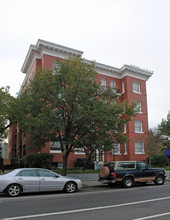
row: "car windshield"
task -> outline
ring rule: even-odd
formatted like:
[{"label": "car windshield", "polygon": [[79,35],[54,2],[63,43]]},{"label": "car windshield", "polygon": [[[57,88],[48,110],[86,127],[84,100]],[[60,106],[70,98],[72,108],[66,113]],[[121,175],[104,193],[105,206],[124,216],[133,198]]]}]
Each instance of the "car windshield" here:
[{"label": "car windshield", "polygon": [[107,165],[114,167],[115,167],[115,162],[108,162],[110,163],[106,163],[105,166],[109,166]]}]

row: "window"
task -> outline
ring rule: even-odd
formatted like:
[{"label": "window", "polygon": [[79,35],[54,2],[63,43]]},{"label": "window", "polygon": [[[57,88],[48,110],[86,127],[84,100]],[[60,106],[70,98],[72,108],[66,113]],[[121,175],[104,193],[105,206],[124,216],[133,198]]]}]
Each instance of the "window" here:
[{"label": "window", "polygon": [[119,162],[118,167],[118,169],[131,169],[135,168],[135,162]]},{"label": "window", "polygon": [[127,143],[124,143],[124,155],[127,155]]},{"label": "window", "polygon": [[96,150],[94,154],[94,161],[104,161],[104,151],[101,149],[97,150]]},{"label": "window", "polygon": [[142,129],[142,121],[135,120],[135,133],[142,133],[143,132]]},{"label": "window", "polygon": [[112,100],[111,102],[114,106],[116,104],[116,100]]},{"label": "window", "polygon": [[61,147],[60,142],[54,141],[55,142],[50,142],[50,153],[61,153]]},{"label": "window", "polygon": [[47,170],[38,170],[40,177],[56,177],[56,174]]},{"label": "window", "polygon": [[16,176],[23,176],[28,177],[32,177],[36,176],[36,171],[34,170],[23,170],[19,172]]},{"label": "window", "polygon": [[124,128],[123,133],[127,133],[126,123],[125,125],[124,123]]},{"label": "window", "polygon": [[116,81],[112,80],[110,82],[110,88],[112,88],[115,93],[116,91]]},{"label": "window", "polygon": [[140,83],[139,82],[135,82],[134,80],[133,85],[133,92],[136,93],[140,93]]},{"label": "window", "polygon": [[142,103],[139,101],[138,100],[136,107],[135,106],[135,111],[139,113],[142,113]]},{"label": "window", "polygon": [[113,143],[113,147],[112,154],[115,155],[120,155],[120,144],[118,143]]},{"label": "window", "polygon": [[54,75],[58,75],[60,71],[60,65],[58,63],[54,62],[53,63],[53,73]]},{"label": "window", "polygon": [[74,153],[77,154],[85,154],[84,148],[82,147],[80,148],[74,148]]},{"label": "window", "polygon": [[144,154],[144,142],[135,142],[135,154]]},{"label": "window", "polygon": [[148,167],[148,165],[144,162],[138,162],[138,165],[141,170],[149,168]]},{"label": "window", "polygon": [[106,79],[102,78],[101,81],[101,89],[102,91],[106,89]]},{"label": "window", "polygon": [[125,91],[125,85],[123,80],[122,82],[122,93],[126,92]]}]

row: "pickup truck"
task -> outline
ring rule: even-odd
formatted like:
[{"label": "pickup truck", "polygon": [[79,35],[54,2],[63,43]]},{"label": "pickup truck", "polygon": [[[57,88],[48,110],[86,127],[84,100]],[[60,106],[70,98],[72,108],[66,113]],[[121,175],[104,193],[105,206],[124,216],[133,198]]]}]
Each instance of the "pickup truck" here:
[{"label": "pickup truck", "polygon": [[147,183],[148,182],[153,181],[156,185],[160,185],[164,184],[166,176],[165,170],[164,169],[156,168],[150,168],[148,164],[147,164],[143,161],[112,161],[114,162],[107,163],[102,167],[101,168],[99,173],[99,177],[98,181],[106,184],[111,185],[118,183],[122,183],[123,187],[128,188],[133,187],[135,183],[139,182],[143,184],[143,185]]}]

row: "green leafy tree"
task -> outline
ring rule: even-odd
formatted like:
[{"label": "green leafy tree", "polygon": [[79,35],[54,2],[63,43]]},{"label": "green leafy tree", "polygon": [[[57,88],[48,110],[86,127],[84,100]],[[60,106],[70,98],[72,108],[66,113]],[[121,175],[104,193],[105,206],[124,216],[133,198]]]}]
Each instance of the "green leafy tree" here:
[{"label": "green leafy tree", "polygon": [[[167,120],[163,119],[161,123],[158,127],[159,131],[160,129],[163,145],[164,145],[164,149],[170,149],[170,110],[169,113],[167,116]],[[169,168],[170,166],[170,158],[169,156],[168,160]]]},{"label": "green leafy tree", "polygon": [[123,140],[123,135],[120,135],[124,125],[134,114],[134,108],[135,104],[121,103],[116,103],[117,96],[114,90],[107,88],[100,88],[95,79],[97,75],[94,63],[87,64],[81,57],[72,57],[67,60],[57,60],[53,71],[46,70],[42,70],[37,73],[35,77],[20,98],[19,124],[23,132],[28,132],[33,146],[39,146],[41,149],[48,141],[55,141],[60,142],[61,150],[63,153],[63,175],[66,175],[67,162],[70,152],[77,148],[83,147],[87,142],[92,143],[97,147],[106,146],[110,146],[111,140]]},{"label": "green leafy tree", "polygon": [[29,167],[35,168],[33,167],[48,168],[48,170],[50,166],[54,156],[52,154],[48,153],[32,153],[34,154],[30,154],[25,157],[25,159],[26,163],[30,166]]},{"label": "green leafy tree", "polygon": [[149,165],[151,166],[152,162],[155,162],[151,160],[153,159],[151,158],[154,158],[158,156],[158,155],[162,155],[163,147],[162,139],[161,136],[161,132],[157,129],[150,129],[148,132],[148,136],[146,144],[146,151],[148,154]]},{"label": "green leafy tree", "polygon": [[160,130],[162,137],[163,143],[164,141],[164,147],[165,145],[167,149],[170,149],[170,114],[167,115],[167,120],[163,119],[161,123],[158,127],[159,131]]},{"label": "green leafy tree", "polygon": [[9,93],[9,87],[3,87],[1,88],[0,89],[0,139],[6,138],[7,136],[7,130],[12,124],[16,123],[16,107],[17,107],[16,103],[16,99],[12,96]]},{"label": "green leafy tree", "polygon": [[[133,105],[129,106],[127,102],[121,103],[111,103],[107,102],[107,103],[100,102],[98,106],[98,112],[95,118],[93,118],[93,123],[89,131],[86,135],[82,137],[80,141],[79,140],[80,147],[83,147],[86,155],[86,161],[83,169],[85,169],[87,165],[91,160],[91,159],[94,155],[96,150],[103,152],[113,149],[113,142],[124,143],[128,141],[128,140],[127,136],[123,135],[122,133],[124,125],[125,124],[129,121],[134,111],[134,107]],[[104,100],[104,95],[103,98]]]}]

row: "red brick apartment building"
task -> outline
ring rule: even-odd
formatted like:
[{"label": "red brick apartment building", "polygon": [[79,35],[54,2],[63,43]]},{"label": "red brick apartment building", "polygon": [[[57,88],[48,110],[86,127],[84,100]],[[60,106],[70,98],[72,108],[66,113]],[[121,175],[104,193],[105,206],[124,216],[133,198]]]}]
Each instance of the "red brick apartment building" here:
[{"label": "red brick apartment building", "polygon": [[[129,140],[126,144],[113,143],[113,149],[109,152],[96,152],[94,161],[99,161],[101,165],[103,162],[117,160],[145,160],[147,156],[145,147],[148,129],[147,95],[146,92],[146,82],[153,73],[153,72],[131,65],[124,65],[120,68],[117,68],[96,62],[96,70],[98,74],[97,81],[99,83],[103,86],[112,87],[116,88],[117,93],[119,93],[119,100],[123,101],[123,100],[127,99],[131,102],[135,101],[139,101],[140,111],[135,118],[134,118],[124,126],[124,134],[128,136]],[[32,79],[39,68],[53,69],[53,64],[57,57],[58,58],[67,59],[71,55],[82,55],[83,52],[53,43],[42,40],[38,40],[36,45],[31,45],[29,49],[22,67],[22,72],[26,74],[23,84],[19,92],[22,93],[23,88],[29,84],[29,80]],[[10,129],[9,136],[9,157],[12,158],[16,157],[21,159],[28,153],[23,134],[15,125]],[[54,154],[54,162],[57,162],[58,166],[62,166],[62,155],[58,143],[46,143],[46,146],[40,152],[49,152]],[[68,162],[68,167],[74,167],[74,165],[76,158],[85,157],[84,153],[80,151],[73,151],[69,157]]]}]

